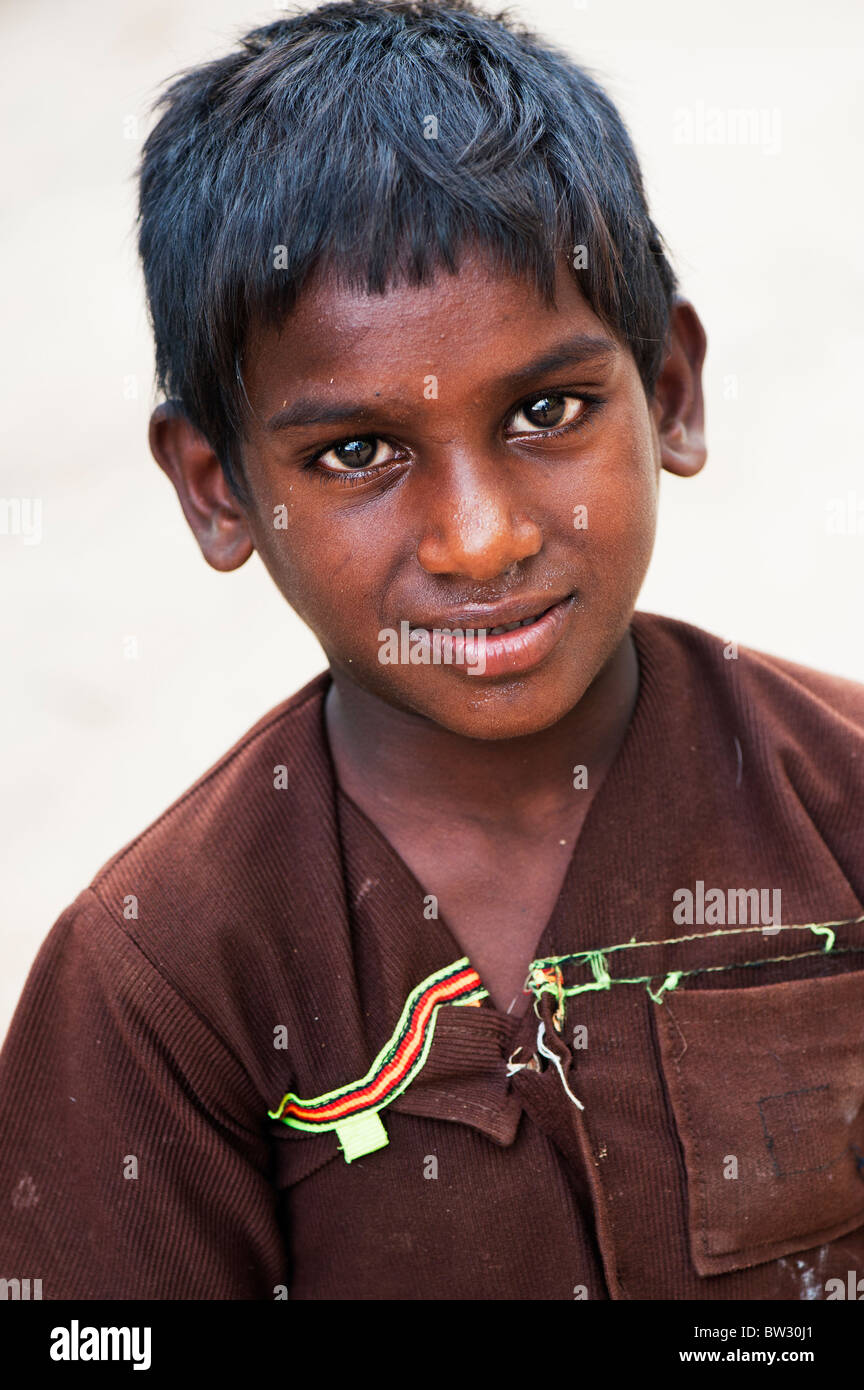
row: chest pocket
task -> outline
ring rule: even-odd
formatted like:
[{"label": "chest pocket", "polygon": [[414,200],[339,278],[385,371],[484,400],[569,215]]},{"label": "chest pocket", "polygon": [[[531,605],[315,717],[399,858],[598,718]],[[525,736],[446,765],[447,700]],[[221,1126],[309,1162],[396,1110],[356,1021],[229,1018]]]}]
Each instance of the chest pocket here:
[{"label": "chest pocket", "polygon": [[691,1256],[698,1274],[705,1276],[741,1269],[830,1242],[864,1224],[864,970],[748,988],[680,990],[655,1008],[661,1063],[686,1166]]}]

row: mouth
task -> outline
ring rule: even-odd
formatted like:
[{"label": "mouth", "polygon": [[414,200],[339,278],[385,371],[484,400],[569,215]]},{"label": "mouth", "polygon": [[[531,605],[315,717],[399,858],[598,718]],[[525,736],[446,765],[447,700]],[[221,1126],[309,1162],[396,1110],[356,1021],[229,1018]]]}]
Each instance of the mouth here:
[{"label": "mouth", "polygon": [[431,625],[410,624],[411,640],[420,647],[437,643],[440,651],[441,639],[450,639],[455,656],[454,664],[465,667],[468,674],[484,675],[488,678],[518,674],[534,669],[543,662],[557,644],[576,602],[576,595],[571,593],[549,605],[540,600],[533,611],[526,612],[526,604],[489,606],[473,610],[462,609],[450,619]]}]

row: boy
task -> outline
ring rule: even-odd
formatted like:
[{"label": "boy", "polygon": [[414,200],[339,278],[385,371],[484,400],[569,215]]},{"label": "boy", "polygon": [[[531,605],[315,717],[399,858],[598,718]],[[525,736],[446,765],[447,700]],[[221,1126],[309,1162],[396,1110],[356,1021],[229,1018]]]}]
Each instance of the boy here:
[{"label": "boy", "polygon": [[823,1297],[864,1263],[864,845],[864,689],[634,609],[653,546],[660,470],[691,477],[704,465],[701,323],[677,286],[648,213],[632,145],[611,102],[583,72],[516,26],[460,3],[328,5],[250,33],[239,50],[174,82],[141,161],[140,242],[165,403],[154,412],[150,440],[208,563],[232,571],[257,550],[280,591],[321,640],[330,669],[266,717],[158,821],[112,859],[55,925],[36,961],[2,1055],[3,1276],[41,1276],[46,1298],[384,1299],[714,1299]]}]

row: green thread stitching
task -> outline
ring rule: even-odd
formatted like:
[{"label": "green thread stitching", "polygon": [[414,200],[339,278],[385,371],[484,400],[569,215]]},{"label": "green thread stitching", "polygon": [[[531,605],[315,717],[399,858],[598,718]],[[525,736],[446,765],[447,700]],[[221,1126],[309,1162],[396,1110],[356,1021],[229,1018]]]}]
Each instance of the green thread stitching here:
[{"label": "green thread stitching", "polygon": [[650,983],[646,985],[646,989],[650,997],[655,1003],[659,1004],[663,1002],[663,996],[665,992],[673,990],[676,988],[684,972],[680,971],[669,973],[656,995],[650,988]]},{"label": "green thread stitching", "polygon": [[833,948],[835,940],[835,934],[828,924],[810,924],[810,930],[817,934],[824,934],[827,939],[824,949],[826,953],[830,952]]},{"label": "green thread stitching", "polygon": [[587,989],[605,990],[611,987],[612,981],[603,951],[596,951],[588,954],[587,961],[593,973],[595,983],[586,986]]},{"label": "green thread stitching", "polygon": [[679,944],[692,941],[764,931],[764,925],[730,928],[719,928],[709,933],[698,933],[655,941],[619,943],[598,951],[571,953],[567,955],[541,958],[533,961],[524,988],[535,994],[535,1008],[540,995],[545,992],[560,993],[549,981],[535,987],[530,981],[535,970],[553,966],[560,969],[563,964],[573,962],[589,966],[594,976],[593,981],[563,989],[561,996],[565,998],[586,992],[609,988],[613,983],[632,984],[645,984],[647,992],[655,1003],[660,1003],[664,993],[675,988],[684,976],[753,967],[771,963],[789,962],[831,952],[838,954],[853,953],[864,948],[858,947],[835,949],[836,934],[831,928],[863,923],[863,915],[857,918],[824,923],[780,925],[778,931],[808,931],[826,938],[826,944],[818,950],[685,970],[670,972],[656,995],[651,989],[652,976],[610,977],[605,956],[615,951]]}]

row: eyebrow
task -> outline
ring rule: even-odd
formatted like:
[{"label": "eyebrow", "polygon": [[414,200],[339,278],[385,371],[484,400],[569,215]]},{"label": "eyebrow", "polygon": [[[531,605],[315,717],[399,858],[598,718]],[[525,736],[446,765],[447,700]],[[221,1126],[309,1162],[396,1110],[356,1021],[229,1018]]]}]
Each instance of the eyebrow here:
[{"label": "eyebrow", "polygon": [[[595,362],[599,365],[609,360],[620,349],[611,338],[586,334],[578,334],[546,351],[506,376],[506,380],[515,383],[535,378],[562,368]],[[266,424],[268,432],[306,426],[339,424],[356,420],[374,408],[368,401],[358,402],[329,403],[312,395],[298,398],[272,416]]]},{"label": "eyebrow", "polygon": [[337,424],[354,420],[369,411],[370,407],[368,402],[328,404],[320,399],[312,397],[300,397],[284,408],[279,410],[266,424],[267,431],[273,431],[310,425]]},{"label": "eyebrow", "polygon": [[509,375],[509,380],[518,381],[532,378],[552,372],[564,367],[583,364],[590,361],[599,363],[604,360],[609,360],[618,350],[617,344],[610,338],[585,334],[578,334],[544,353]]}]

